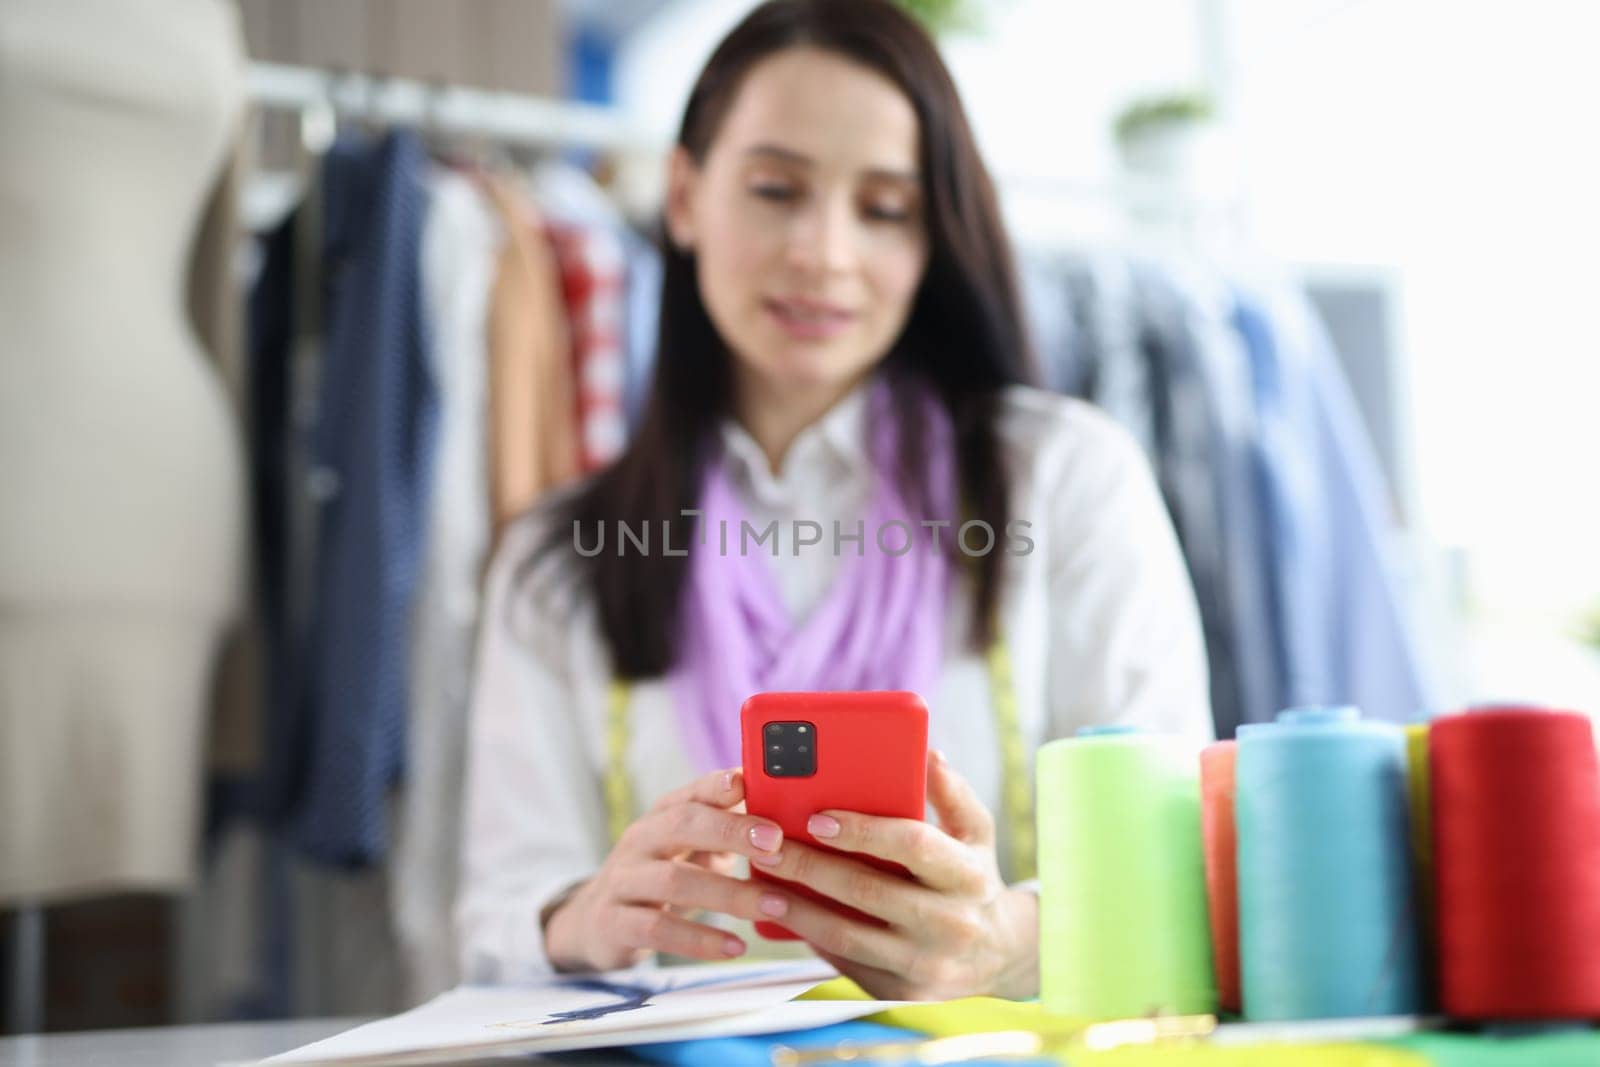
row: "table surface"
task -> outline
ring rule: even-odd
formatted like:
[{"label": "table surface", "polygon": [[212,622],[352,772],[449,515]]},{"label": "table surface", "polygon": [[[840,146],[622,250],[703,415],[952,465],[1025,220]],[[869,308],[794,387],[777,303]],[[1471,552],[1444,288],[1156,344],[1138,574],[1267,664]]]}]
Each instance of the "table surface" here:
[{"label": "table surface", "polygon": [[[168,1027],[38,1035],[0,1039],[0,1067],[216,1067],[223,1064],[247,1064],[326,1038],[370,1019],[319,1019],[253,1023]],[[589,1067],[617,1067],[624,1064],[638,1065],[640,1061],[619,1050],[561,1054],[560,1058],[529,1057],[518,1062],[548,1062]],[[493,1061],[503,1067],[506,1059]]]}]

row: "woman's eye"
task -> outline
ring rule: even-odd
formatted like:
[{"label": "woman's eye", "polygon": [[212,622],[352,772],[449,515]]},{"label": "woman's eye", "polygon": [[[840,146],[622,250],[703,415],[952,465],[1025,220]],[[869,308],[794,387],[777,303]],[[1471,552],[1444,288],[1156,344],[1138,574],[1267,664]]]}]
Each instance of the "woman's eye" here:
[{"label": "woman's eye", "polygon": [[753,193],[758,197],[775,202],[788,202],[796,198],[797,192],[793,187],[777,185],[758,185],[751,188]]},{"label": "woman's eye", "polygon": [[904,222],[910,220],[910,212],[902,208],[872,205],[867,207],[865,213],[868,218],[874,221],[893,222]]}]

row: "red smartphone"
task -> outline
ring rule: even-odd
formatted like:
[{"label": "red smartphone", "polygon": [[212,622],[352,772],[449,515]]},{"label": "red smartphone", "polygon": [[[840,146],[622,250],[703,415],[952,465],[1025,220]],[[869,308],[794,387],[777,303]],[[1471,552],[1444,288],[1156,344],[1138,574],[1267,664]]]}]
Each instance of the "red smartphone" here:
[{"label": "red smartphone", "polygon": [[[906,691],[760,692],[747,699],[740,710],[746,811],[777,822],[785,836],[831,852],[840,852],[806,833],[809,815],[828,809],[921,820],[925,817],[925,798],[928,710],[920,696]],[[806,897],[854,919],[881,926],[886,924],[803,886],[774,877],[752,864],[751,876],[782,884],[789,891]],[[775,922],[761,921],[754,926],[758,933],[771,940],[795,940],[799,937]],[[873,865],[909,878],[909,872],[899,864],[860,854],[854,854]]]}]

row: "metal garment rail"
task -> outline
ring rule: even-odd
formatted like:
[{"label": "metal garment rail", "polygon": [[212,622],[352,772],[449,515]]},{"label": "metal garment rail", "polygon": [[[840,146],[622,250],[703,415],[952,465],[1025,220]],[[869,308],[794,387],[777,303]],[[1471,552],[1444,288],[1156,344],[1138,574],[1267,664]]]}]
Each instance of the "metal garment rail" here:
[{"label": "metal garment rail", "polygon": [[536,147],[579,147],[623,153],[661,153],[666,146],[638,131],[613,110],[594,105],[381,76],[266,63],[250,63],[245,79],[249,96],[259,107],[388,124],[400,124],[449,135],[486,139],[500,144]]}]

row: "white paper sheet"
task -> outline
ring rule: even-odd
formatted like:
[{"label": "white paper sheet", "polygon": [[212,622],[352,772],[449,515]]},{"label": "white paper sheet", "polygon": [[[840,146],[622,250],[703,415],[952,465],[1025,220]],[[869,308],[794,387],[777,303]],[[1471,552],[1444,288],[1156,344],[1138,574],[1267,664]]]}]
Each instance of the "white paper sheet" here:
[{"label": "white paper sheet", "polygon": [[1233,1022],[1221,1024],[1208,1040],[1215,1045],[1245,1046],[1269,1043],[1330,1043],[1376,1041],[1404,1036],[1440,1026],[1444,1020],[1437,1017],[1407,1015],[1397,1016],[1302,1020],[1274,1022]]},{"label": "white paper sheet", "polygon": [[634,969],[589,976],[559,976],[538,984],[514,987],[461,987],[409,1012],[360,1027],[262,1062],[274,1065],[338,1064],[365,1067],[414,1067],[510,1053],[549,1052],[706,1037],[777,1032],[842,1022],[894,1006],[894,1001],[790,1001],[837,973],[823,961],[801,960]]}]

